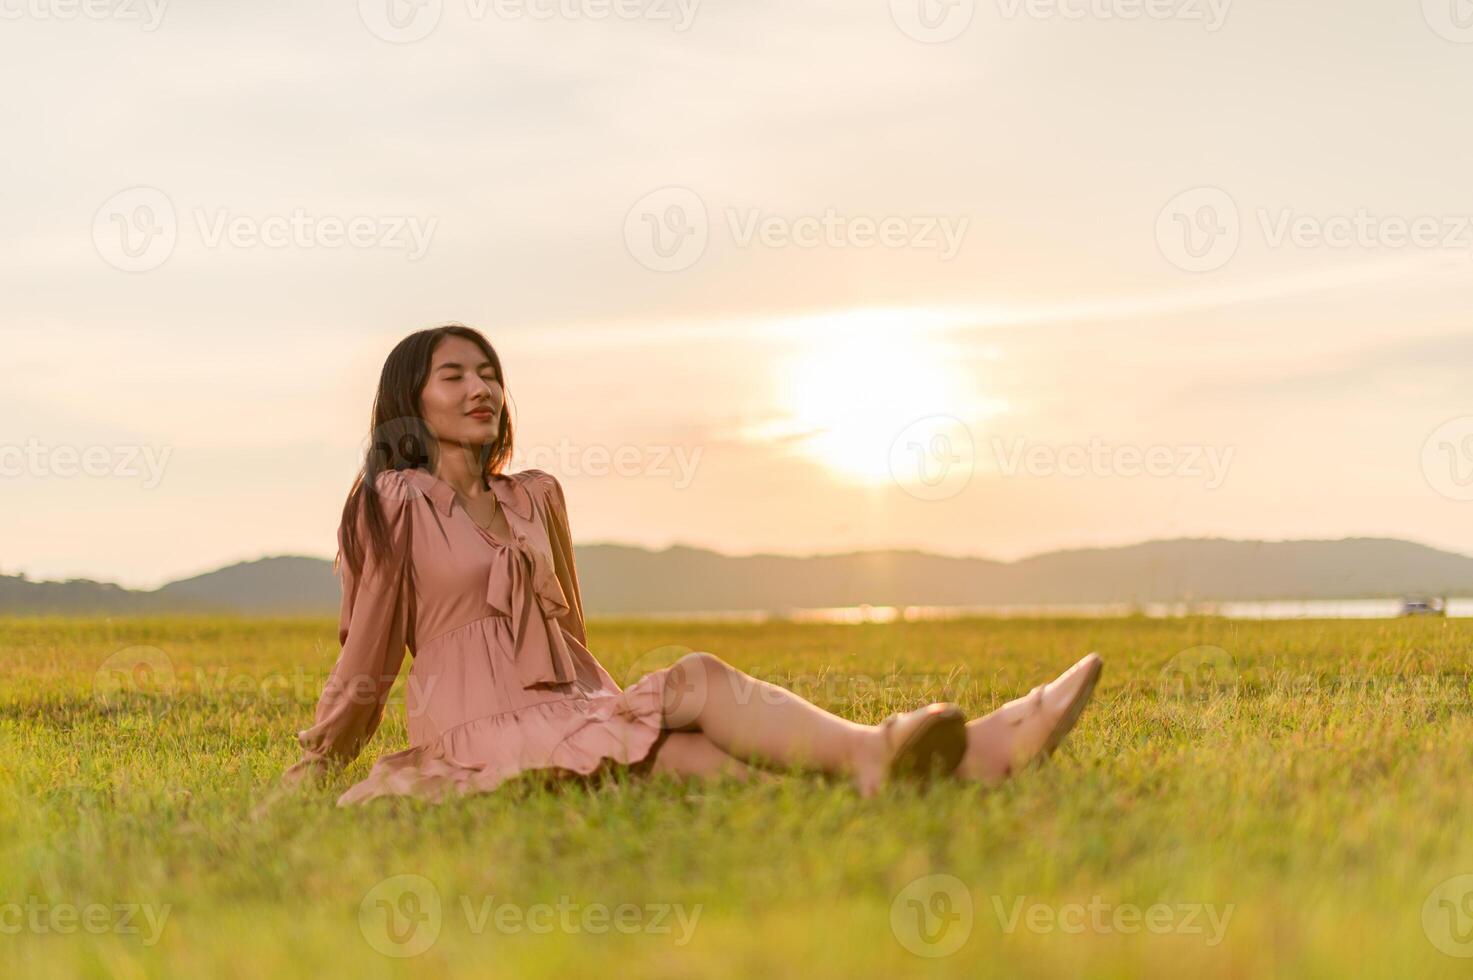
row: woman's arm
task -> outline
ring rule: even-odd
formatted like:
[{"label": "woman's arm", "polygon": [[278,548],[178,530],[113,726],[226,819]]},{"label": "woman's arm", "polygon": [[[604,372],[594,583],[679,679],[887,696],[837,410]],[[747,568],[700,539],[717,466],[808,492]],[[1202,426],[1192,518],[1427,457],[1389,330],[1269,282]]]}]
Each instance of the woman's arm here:
[{"label": "woman's arm", "polygon": [[[406,487],[385,485],[404,481],[401,473],[380,473],[380,491],[365,494],[358,518],[358,539],[364,551],[363,568],[356,576],[345,560],[340,563],[343,589],[338,637],[341,651],[316,707],[314,725],[296,735],[304,756],[282,776],[292,784],[306,776],[344,766],[355,758],[379,727],[387,699],[403,662],[408,634],[410,529],[412,517],[411,496]],[[391,547],[386,555],[373,554],[365,520],[366,506],[379,506],[386,522]],[[340,550],[345,537],[342,526],[338,535]]]}]

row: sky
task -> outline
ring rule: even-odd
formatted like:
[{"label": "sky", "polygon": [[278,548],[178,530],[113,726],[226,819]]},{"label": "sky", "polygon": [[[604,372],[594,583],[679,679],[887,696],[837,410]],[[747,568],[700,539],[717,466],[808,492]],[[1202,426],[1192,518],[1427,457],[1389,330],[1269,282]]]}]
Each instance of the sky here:
[{"label": "sky", "polygon": [[539,466],[563,481],[575,540],[795,555],[894,547],[997,558],[1174,537],[1281,539],[1388,535],[1473,554],[1473,132],[1467,124],[1473,25],[1459,1],[867,0],[863,3],[669,0],[333,0],[327,3],[0,0],[0,215],[0,572],[40,579],[90,577],[142,588],[268,554],[332,555],[342,502],[360,462],[377,374],[391,346],[411,331],[455,320],[482,329],[502,356],[519,442],[512,469]]}]

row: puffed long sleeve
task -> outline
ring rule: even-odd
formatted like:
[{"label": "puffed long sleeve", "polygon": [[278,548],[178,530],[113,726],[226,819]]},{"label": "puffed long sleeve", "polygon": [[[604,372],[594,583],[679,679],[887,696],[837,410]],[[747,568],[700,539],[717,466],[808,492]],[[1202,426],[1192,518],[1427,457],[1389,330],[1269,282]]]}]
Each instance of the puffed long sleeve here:
[{"label": "puffed long sleeve", "polygon": [[546,506],[548,536],[554,560],[555,574],[567,600],[569,612],[558,620],[586,649],[587,645],[586,631],[572,540],[563,490],[558,480],[551,474],[541,470]]},{"label": "puffed long sleeve", "polygon": [[[340,653],[317,704],[313,726],[296,734],[304,753],[302,759],[288,770],[284,778],[291,782],[310,771],[345,765],[355,759],[380,725],[388,696],[402,665],[409,633],[411,586],[409,571],[413,493],[399,473],[391,472],[379,476],[380,492],[365,495],[365,506],[379,506],[386,522],[391,546],[387,554],[373,554],[364,509],[359,509],[358,536],[365,554],[362,570],[355,576],[345,560],[341,562],[342,592],[339,631]],[[338,541],[341,549],[345,532],[339,527]]]}]

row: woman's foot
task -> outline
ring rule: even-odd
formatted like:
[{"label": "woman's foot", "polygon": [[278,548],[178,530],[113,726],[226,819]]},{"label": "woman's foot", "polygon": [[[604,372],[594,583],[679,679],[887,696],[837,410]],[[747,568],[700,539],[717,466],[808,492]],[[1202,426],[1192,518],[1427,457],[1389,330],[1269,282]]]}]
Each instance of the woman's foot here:
[{"label": "woman's foot", "polygon": [[1074,726],[1092,694],[1104,665],[1098,654],[1090,653],[1051,682],[1033,689],[1029,694],[1009,702],[988,715],[966,724],[967,750],[955,773],[958,777],[977,780],[989,785],[996,785],[1028,766],[1047,758]]},{"label": "woman's foot", "polygon": [[854,774],[855,784],[862,798],[871,798],[894,777],[912,777],[922,779],[950,774],[957,767],[967,749],[966,716],[956,704],[938,702],[906,713],[892,714],[878,726],[867,752]]}]

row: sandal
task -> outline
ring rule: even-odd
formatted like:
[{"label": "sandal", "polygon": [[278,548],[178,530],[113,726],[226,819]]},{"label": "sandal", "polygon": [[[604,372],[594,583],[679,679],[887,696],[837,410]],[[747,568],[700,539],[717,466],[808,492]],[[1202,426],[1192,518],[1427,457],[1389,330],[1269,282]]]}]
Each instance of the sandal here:
[{"label": "sandal", "polygon": [[880,725],[881,734],[889,753],[876,780],[870,785],[861,785],[861,795],[870,797],[892,777],[909,777],[926,781],[937,776],[949,775],[961,761],[967,746],[965,714],[958,705],[947,702],[937,702],[909,712],[891,714]]}]

